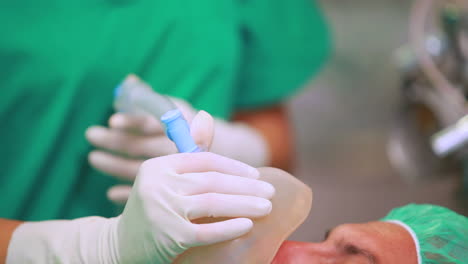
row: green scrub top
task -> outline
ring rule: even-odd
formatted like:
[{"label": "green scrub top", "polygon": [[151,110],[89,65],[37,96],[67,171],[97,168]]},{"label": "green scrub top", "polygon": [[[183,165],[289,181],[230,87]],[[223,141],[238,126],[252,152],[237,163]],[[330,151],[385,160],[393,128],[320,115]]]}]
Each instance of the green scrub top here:
[{"label": "green scrub top", "polygon": [[197,108],[206,110],[215,116],[228,119],[235,110],[260,107],[280,102],[292,93],[320,68],[329,50],[329,37],[324,19],[315,3],[310,0],[202,0],[194,1],[172,0],[82,0],[78,1],[50,0],[38,1],[0,1],[0,22],[2,33],[0,40],[0,118],[1,124],[0,147],[0,217],[28,220],[40,220],[56,218],[71,218],[90,215],[112,216],[118,213],[105,196],[107,189],[118,182],[111,177],[101,174],[89,166],[86,156],[92,148],[84,137],[85,128],[98,124],[104,125],[112,112],[113,89],[128,73],[136,73],[160,92],[188,100]]}]

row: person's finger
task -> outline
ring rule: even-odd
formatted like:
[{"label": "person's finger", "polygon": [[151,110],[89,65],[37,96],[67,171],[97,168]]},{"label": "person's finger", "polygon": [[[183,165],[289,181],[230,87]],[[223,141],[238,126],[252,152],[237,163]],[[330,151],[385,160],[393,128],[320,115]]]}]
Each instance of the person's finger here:
[{"label": "person's finger", "polygon": [[196,111],[189,103],[184,100],[177,98],[173,97],[169,97],[169,98],[177,107],[182,113],[184,117],[188,122],[189,124],[193,121],[192,120],[196,113]]},{"label": "person's finger", "polygon": [[237,238],[247,233],[252,229],[253,225],[252,219],[244,218],[238,218],[207,224],[192,224],[195,231],[195,241],[193,241],[194,244],[207,245],[230,240]]},{"label": "person's finger", "polygon": [[259,180],[213,172],[206,172],[204,173],[188,173],[179,176],[183,178],[183,184],[180,189],[182,195],[194,195],[206,193],[214,193],[238,195],[256,196],[261,198],[270,199],[274,196],[275,188],[269,183]]},{"label": "person's finger", "polygon": [[211,145],[213,139],[214,133],[214,120],[211,115],[204,111],[200,111],[193,119],[190,128],[191,132],[191,136],[192,136],[196,144],[203,150],[208,151]]},{"label": "person's finger", "polygon": [[122,113],[113,114],[109,120],[109,127],[115,129],[126,131],[138,134],[147,135],[163,135],[164,131],[163,127],[160,122],[151,116],[143,114],[135,115],[128,114]]},{"label": "person's finger", "polygon": [[213,171],[238,176],[258,179],[260,175],[257,169],[239,161],[208,152],[202,152],[198,153],[181,153],[152,159],[145,161],[142,167],[148,170],[156,170],[169,167],[174,169],[176,173],[180,174],[187,173],[206,172]]},{"label": "person's finger", "polygon": [[95,168],[100,171],[105,173],[122,179],[127,180],[133,181],[137,174],[138,170],[140,166],[143,162],[143,160],[135,160],[122,157],[111,154],[101,151],[92,151],[88,156],[89,163]]},{"label": "person's finger", "polygon": [[136,158],[151,158],[170,154],[177,153],[177,149],[174,143],[165,136],[164,135],[158,136],[147,136],[137,135],[130,133],[113,129],[109,129],[104,127],[95,126],[87,129],[86,133],[86,137],[90,143],[97,147],[130,156]]},{"label": "person's finger", "polygon": [[262,198],[253,196],[235,195],[211,193],[202,194],[184,197],[185,208],[184,208],[186,217],[191,220],[206,217],[246,217],[257,218],[265,216],[271,212],[272,204],[269,200]]},{"label": "person's finger", "polygon": [[128,198],[130,195],[132,188],[130,185],[117,185],[112,187],[107,191],[107,195],[108,199],[118,205],[123,205],[127,202]]}]

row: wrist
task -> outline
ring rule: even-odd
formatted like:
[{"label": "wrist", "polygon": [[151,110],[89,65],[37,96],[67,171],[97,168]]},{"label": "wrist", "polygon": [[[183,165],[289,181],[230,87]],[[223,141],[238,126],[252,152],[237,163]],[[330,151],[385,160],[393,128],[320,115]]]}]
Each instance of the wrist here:
[{"label": "wrist", "polygon": [[119,264],[123,262],[121,262],[119,246],[118,233],[118,225],[120,220],[120,216],[112,218],[107,219],[103,219],[107,221],[105,224],[97,224],[85,233],[89,235],[89,239],[83,240],[83,242],[88,241],[92,239],[97,239],[90,233],[95,232],[99,234],[97,238],[98,239],[98,243],[94,249],[94,252],[90,250],[89,259],[92,261],[88,263],[94,263],[94,259],[98,261],[95,263],[112,264]]},{"label": "wrist", "polygon": [[263,136],[254,128],[246,124],[238,122],[227,122],[219,119],[215,119],[215,132],[211,149],[211,151],[217,154],[241,161],[255,167],[262,167],[270,164],[270,156],[268,144]]},{"label": "wrist", "polygon": [[13,234],[13,233],[16,229],[23,222],[19,221],[6,219],[0,219],[0,227],[1,225],[0,232],[0,264],[4,264],[6,261],[7,252],[10,241]]},{"label": "wrist", "polygon": [[117,244],[116,233],[118,218],[87,217],[74,220],[66,220],[35,222],[26,222],[19,226],[13,233],[8,250],[7,260],[6,263],[72,263],[119,263],[118,246]]}]

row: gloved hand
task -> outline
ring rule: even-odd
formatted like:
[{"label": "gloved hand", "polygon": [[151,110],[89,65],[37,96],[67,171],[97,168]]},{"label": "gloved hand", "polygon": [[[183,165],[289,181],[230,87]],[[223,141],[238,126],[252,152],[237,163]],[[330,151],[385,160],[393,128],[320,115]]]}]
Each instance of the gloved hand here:
[{"label": "gloved hand", "polygon": [[[90,217],[69,221],[50,221],[22,224],[14,231],[8,250],[7,263],[156,263],[160,264],[169,263],[178,255],[193,246],[205,245],[236,238],[248,232],[252,227],[252,222],[249,218],[261,217],[270,213],[272,207],[270,200],[274,193],[274,187],[268,183],[258,180],[259,174],[257,170],[243,163],[210,153],[178,154],[157,158],[144,162],[140,169],[128,202],[121,216],[109,219],[98,217]],[[209,216],[218,217],[239,217],[234,219],[208,224],[193,224],[190,220]]]},{"label": "gloved hand", "polygon": [[[89,161],[97,169],[109,174],[126,180],[133,181],[137,173],[138,169],[145,159],[177,153],[175,145],[165,134],[162,126],[157,120],[146,115],[127,115],[119,113],[112,116],[109,122],[111,129],[103,127],[92,127],[87,130],[86,136],[91,143],[104,149],[93,151],[89,154]],[[194,115],[183,102],[177,102],[179,109],[184,112],[185,117],[189,119],[191,124],[191,134],[198,146],[207,150],[209,149],[213,138],[213,118],[206,111],[200,111],[198,114]],[[119,185],[109,188],[107,195],[110,200],[118,204],[125,204],[132,188],[130,185]]]},{"label": "gloved hand", "polygon": [[[89,142],[100,149],[91,152],[88,158],[90,163],[97,169],[111,175],[127,180],[133,181],[139,168],[143,161],[151,158],[178,153],[175,144],[166,136],[162,124],[157,120],[148,115],[139,114],[135,115],[116,113],[109,120],[109,128],[98,126],[93,126],[88,128],[85,135]],[[213,138],[213,118],[207,113],[201,110],[196,116],[194,110],[188,108],[190,107],[179,100],[175,102],[186,118],[190,125],[191,134],[195,141],[195,143],[203,149],[209,149]]]},{"label": "gloved hand", "polygon": [[[177,150],[173,142],[168,139],[159,121],[150,116],[139,116],[116,113],[109,119],[109,128],[94,126],[87,129],[86,136],[89,142],[100,149],[90,153],[89,158],[90,163],[97,169],[111,175],[130,180],[135,177],[138,166],[146,159],[176,153]],[[244,124],[233,122],[228,122],[218,119],[214,119],[214,135],[210,151],[218,154],[244,162],[255,167],[266,166],[269,161],[268,149],[264,138],[254,129]],[[207,148],[212,138],[212,127],[206,126],[206,122],[196,122],[195,115],[196,111],[185,101],[173,99],[191,126],[191,132],[197,144]]]}]

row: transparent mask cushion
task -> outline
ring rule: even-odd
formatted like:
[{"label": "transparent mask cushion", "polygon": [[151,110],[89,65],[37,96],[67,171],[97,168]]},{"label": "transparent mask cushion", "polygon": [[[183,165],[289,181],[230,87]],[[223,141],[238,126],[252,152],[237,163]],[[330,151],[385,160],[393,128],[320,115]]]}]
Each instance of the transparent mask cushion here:
[{"label": "transparent mask cushion", "polygon": [[[212,245],[192,248],[188,250],[177,258],[173,263],[176,264],[208,264],[212,263],[235,264],[270,264],[280,246],[287,237],[302,224],[309,214],[312,204],[312,192],[310,188],[300,181],[291,175],[281,170],[273,168],[260,168],[261,179],[274,185],[276,189],[276,193],[272,200],[273,206],[272,211],[268,216],[254,220],[254,227],[249,233],[237,239]],[[219,221],[224,219],[204,218],[193,222],[200,223],[205,223]]]}]

